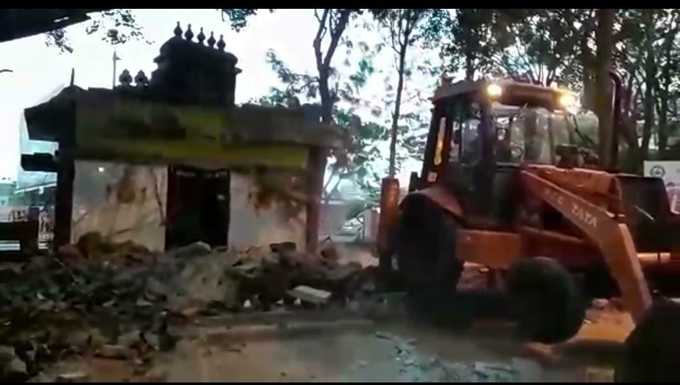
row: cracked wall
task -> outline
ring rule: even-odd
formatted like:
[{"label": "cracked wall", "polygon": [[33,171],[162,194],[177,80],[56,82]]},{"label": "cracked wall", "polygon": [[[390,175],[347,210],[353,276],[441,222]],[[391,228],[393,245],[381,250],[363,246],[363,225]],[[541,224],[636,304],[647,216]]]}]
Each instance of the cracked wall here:
[{"label": "cracked wall", "polygon": [[229,246],[238,249],[244,249],[257,246],[266,246],[271,243],[291,241],[296,243],[299,250],[303,250],[305,246],[305,230],[306,216],[304,208],[298,212],[290,211],[280,200],[273,200],[269,204],[261,206],[256,204],[254,197],[261,185],[250,175],[232,172],[230,189],[231,193],[230,212]]},{"label": "cracked wall", "polygon": [[96,231],[112,242],[132,241],[153,250],[162,251],[165,245],[165,217],[167,189],[167,167],[163,166],[131,165],[122,163],[91,161],[75,161],[71,241],[74,244],[84,233]]}]

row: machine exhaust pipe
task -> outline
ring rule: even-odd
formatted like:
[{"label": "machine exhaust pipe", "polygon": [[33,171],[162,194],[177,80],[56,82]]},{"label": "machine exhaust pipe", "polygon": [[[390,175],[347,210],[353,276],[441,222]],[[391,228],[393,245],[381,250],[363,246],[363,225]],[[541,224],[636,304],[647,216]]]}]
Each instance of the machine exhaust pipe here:
[{"label": "machine exhaust pipe", "polygon": [[391,234],[398,214],[399,192],[399,180],[392,177],[382,178],[380,200],[380,212],[377,239],[377,247],[380,263],[380,269],[385,272],[389,271],[391,264],[390,258],[391,256]]}]

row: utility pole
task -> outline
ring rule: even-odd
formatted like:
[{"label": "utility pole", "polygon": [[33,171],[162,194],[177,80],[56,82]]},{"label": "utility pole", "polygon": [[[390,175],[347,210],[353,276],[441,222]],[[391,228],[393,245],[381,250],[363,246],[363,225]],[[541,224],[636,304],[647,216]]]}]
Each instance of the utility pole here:
[{"label": "utility pole", "polygon": [[117,54],[115,50],[114,51],[112,60],[113,62],[113,70],[112,85],[112,89],[116,88],[115,87],[116,81],[116,62],[121,59],[117,56]]}]

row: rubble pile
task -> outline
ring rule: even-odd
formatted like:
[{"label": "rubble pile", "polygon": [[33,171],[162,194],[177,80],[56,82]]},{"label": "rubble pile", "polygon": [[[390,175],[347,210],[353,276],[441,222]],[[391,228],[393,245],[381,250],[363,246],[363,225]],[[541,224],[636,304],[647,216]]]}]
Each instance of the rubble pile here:
[{"label": "rubble pile", "polygon": [[[404,338],[385,331],[375,331],[375,337],[391,344],[393,348],[392,355],[395,365],[390,368],[396,372],[390,374],[396,381],[419,382],[531,382],[540,381],[542,377],[542,367],[535,361],[517,357],[513,357],[511,362],[486,362],[480,361],[458,362],[450,362],[436,355],[425,354],[417,349],[417,340],[413,338]],[[364,362],[358,362],[361,368],[367,367],[370,363]],[[358,374],[360,379],[364,376],[360,369]]]},{"label": "rubble pile", "polygon": [[56,255],[35,257],[22,266],[0,269],[0,273],[4,278],[0,284],[0,378],[22,381],[36,375],[48,364],[71,354],[94,354],[102,357],[131,360],[142,367],[150,362],[153,352],[172,349],[177,339],[168,332],[168,323],[185,322],[196,315],[212,315],[223,312],[268,310],[276,306],[319,306],[336,300],[341,303],[363,288],[369,290],[375,287],[371,282],[373,272],[357,263],[341,264],[335,259],[298,252],[294,243],[271,244],[268,251],[258,247],[239,253],[199,242],[164,253],[154,253],[132,243],[108,244],[95,234],[81,237],[79,244],[62,247]]}]

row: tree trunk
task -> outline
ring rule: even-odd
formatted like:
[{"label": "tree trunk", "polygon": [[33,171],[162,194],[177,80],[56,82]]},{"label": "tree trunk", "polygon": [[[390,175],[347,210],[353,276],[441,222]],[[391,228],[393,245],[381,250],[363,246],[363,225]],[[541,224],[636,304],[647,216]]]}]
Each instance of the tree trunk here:
[{"label": "tree trunk", "polygon": [[582,70],[582,78],[584,94],[583,105],[586,109],[595,110],[594,95],[595,86],[594,81],[595,81],[593,72],[594,62],[593,54],[587,44],[588,38],[587,40],[588,35],[585,33],[580,43],[580,58]]},{"label": "tree trunk", "polygon": [[671,50],[676,36],[676,31],[671,31],[666,35],[664,43],[664,64],[661,77],[661,82],[657,82],[657,94],[659,98],[659,145],[659,153],[660,159],[665,159],[668,142],[669,130],[667,117],[670,109],[669,105],[671,78],[671,67],[670,63],[672,59],[672,54]]},{"label": "tree trunk", "polygon": [[[310,199],[307,205],[307,245],[306,250],[315,254],[318,248],[318,243],[320,220],[320,204],[323,191],[323,183],[325,171],[327,164],[328,149],[322,148],[315,148],[310,151],[309,158],[309,180],[308,187],[310,194]],[[328,84],[328,73],[327,69],[319,69],[319,90],[321,98],[321,118],[324,123],[329,124],[333,123],[332,111],[333,107],[333,103]]]},{"label": "tree trunk", "polygon": [[[402,95],[406,52],[407,48],[407,44],[400,45],[398,75],[398,80],[395,104],[392,121],[391,134],[389,160],[389,176],[394,177],[396,173],[396,149],[398,129],[398,124],[400,116],[400,107]],[[408,36],[406,36],[406,41],[408,41]]]},{"label": "tree trunk", "polygon": [[660,103],[658,135],[659,135],[658,150],[660,159],[664,159],[667,147],[668,141],[668,132],[667,115],[668,105],[667,100],[667,96],[659,94]]},{"label": "tree trunk", "polygon": [[653,92],[656,81],[656,69],[654,53],[652,42],[654,35],[653,25],[651,15],[651,11],[646,11],[646,16],[645,18],[647,26],[646,30],[645,47],[645,88],[643,106],[644,119],[643,130],[643,135],[641,147],[641,154],[642,158],[638,160],[640,163],[649,157],[649,147],[654,121],[654,94]]},{"label": "tree trunk", "polygon": [[475,72],[475,70],[473,62],[473,53],[468,51],[470,51],[471,50],[467,50],[465,57],[465,63],[466,72],[465,79],[468,80],[473,80]]},{"label": "tree trunk", "polygon": [[[335,25],[335,30],[325,24],[332,16],[332,10],[325,9],[323,15],[319,20],[319,28],[313,44],[317,68],[319,75],[319,91],[321,99],[322,121],[327,124],[333,123],[333,108],[335,101],[329,87],[330,64],[336,48],[348,22],[351,10],[335,10],[339,13],[339,18]],[[322,194],[324,176],[327,163],[328,149],[324,148],[313,148],[310,152],[308,160],[308,184],[309,198],[307,204],[307,218],[306,245],[307,252],[314,253],[318,250],[318,233],[320,221],[320,206]],[[330,43],[324,57],[321,47],[321,42],[324,31],[330,34]]]},{"label": "tree trunk", "polygon": [[613,33],[614,9],[598,9],[597,14],[598,25],[596,33],[597,51],[597,58],[596,81],[597,85],[596,110],[599,121],[598,140],[600,162],[603,167],[608,168],[612,167],[611,152],[613,130],[612,128],[613,122],[611,92],[611,85],[609,74],[613,41]]},{"label": "tree trunk", "polygon": [[472,33],[467,33],[466,36],[464,53],[465,57],[465,80],[473,80],[475,72],[474,63],[474,57],[475,53],[472,41],[473,38]]},{"label": "tree trunk", "polygon": [[333,122],[332,109],[333,111],[333,102],[330,91],[329,86],[328,79],[329,77],[327,69],[319,69],[319,90],[321,101],[321,117],[323,122],[329,124]]}]

